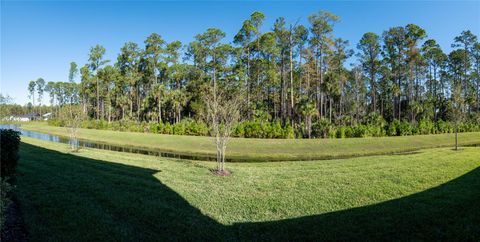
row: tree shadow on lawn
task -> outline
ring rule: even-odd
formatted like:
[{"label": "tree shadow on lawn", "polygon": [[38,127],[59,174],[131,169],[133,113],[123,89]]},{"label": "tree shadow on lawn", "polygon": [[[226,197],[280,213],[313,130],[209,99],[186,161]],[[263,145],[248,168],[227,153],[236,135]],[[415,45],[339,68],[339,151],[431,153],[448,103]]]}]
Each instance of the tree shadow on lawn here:
[{"label": "tree shadow on lawn", "polygon": [[161,171],[82,157],[22,143],[20,152],[21,156],[18,169],[19,176],[17,190],[29,233],[32,240],[77,241],[151,241],[180,240],[221,240],[221,235],[229,234],[228,228],[221,225],[209,217],[202,214],[200,210],[189,204],[185,199],[158,180],[154,175]]},{"label": "tree shadow on lawn", "polygon": [[269,222],[236,224],[240,235],[257,234],[259,240],[270,240],[270,238],[279,238],[284,241],[303,240],[380,241],[399,241],[480,241],[480,168],[476,168],[462,176],[436,187],[408,196],[372,205],[318,215]]},{"label": "tree shadow on lawn", "polygon": [[264,222],[239,223],[228,226],[223,225],[206,215],[152,175],[161,171],[80,157],[22,143],[21,154],[17,192],[22,203],[22,207],[31,235],[40,240],[138,240],[142,241],[189,240],[269,240],[282,241],[305,240],[480,240],[480,167],[445,184],[416,194],[377,204],[323,214],[276,221]]}]

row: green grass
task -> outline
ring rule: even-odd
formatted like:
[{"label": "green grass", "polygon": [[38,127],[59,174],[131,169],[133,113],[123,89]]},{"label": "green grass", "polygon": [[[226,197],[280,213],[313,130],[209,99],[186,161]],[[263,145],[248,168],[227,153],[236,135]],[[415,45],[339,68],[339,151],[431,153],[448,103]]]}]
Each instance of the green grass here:
[{"label": "green grass", "polygon": [[[437,135],[427,135],[396,137],[368,138],[333,139],[251,139],[233,138],[227,150],[227,158],[245,161],[305,160],[314,160],[338,158],[344,158],[371,155],[389,154],[413,151],[428,148],[454,146],[454,134],[439,134]],[[208,137],[166,135],[143,133],[123,132],[103,130],[81,129],[79,133],[80,138],[105,143],[123,146],[138,147],[165,151],[180,154],[206,156],[211,156],[215,155],[213,140]],[[67,136],[65,128],[49,126],[45,123],[26,123],[22,125],[24,129],[58,135]],[[459,141],[461,145],[480,145],[480,132],[459,134]]]},{"label": "green grass", "polygon": [[31,241],[108,241],[131,240],[155,241],[176,240],[291,240],[472,240],[480,240],[480,210],[477,205],[480,198],[480,148],[470,147],[455,151],[448,148],[426,149],[413,154],[366,157],[337,160],[260,163],[230,163],[226,165],[233,174],[229,177],[218,177],[210,174],[209,169],[214,166],[214,162],[190,161],[83,148],[80,153],[70,154],[66,145],[26,138],[22,138],[17,183],[17,190]]}]

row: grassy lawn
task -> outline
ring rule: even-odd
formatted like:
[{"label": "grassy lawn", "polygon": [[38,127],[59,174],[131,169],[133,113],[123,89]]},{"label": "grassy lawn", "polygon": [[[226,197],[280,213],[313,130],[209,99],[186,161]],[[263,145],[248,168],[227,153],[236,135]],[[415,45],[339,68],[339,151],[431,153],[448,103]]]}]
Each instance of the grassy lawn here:
[{"label": "grassy lawn", "polygon": [[[76,154],[68,153],[67,145],[23,138],[18,166],[17,191],[31,241],[109,241],[138,240],[142,241],[189,240],[334,240],[480,240],[480,210],[478,204],[480,197],[480,149],[472,147],[455,152],[448,148],[424,149],[413,154],[366,157],[337,160],[260,163],[229,163],[226,167],[234,173],[229,177],[212,176],[208,170],[215,164],[211,162],[179,160],[85,148]],[[133,137],[148,137],[151,143],[155,137],[167,140],[166,136],[153,136],[133,133],[125,135]],[[109,138],[115,133],[100,131],[91,131],[100,133],[99,138]],[[319,140],[302,142],[329,144],[334,141]],[[353,141],[345,140],[347,149],[353,146]],[[197,137],[171,137],[171,139],[193,139]],[[417,137],[409,137],[413,142]]]},{"label": "grassy lawn", "polygon": [[[367,138],[333,139],[317,139],[313,140],[303,139],[249,139],[233,138],[227,152],[227,158],[249,161],[296,160],[314,160],[352,157],[370,155],[391,154],[429,148],[454,146],[454,134],[439,134],[437,135],[428,135],[397,137]],[[190,155],[207,155],[211,156],[215,155],[213,141],[208,137],[186,136],[166,135],[143,133],[123,132],[102,130],[80,129],[79,136],[83,139],[124,146],[132,146]],[[22,124],[23,129],[58,135],[67,136],[65,128],[49,126],[45,123],[34,122]],[[463,145],[480,144],[480,132],[475,133],[459,133],[459,142]]]}]

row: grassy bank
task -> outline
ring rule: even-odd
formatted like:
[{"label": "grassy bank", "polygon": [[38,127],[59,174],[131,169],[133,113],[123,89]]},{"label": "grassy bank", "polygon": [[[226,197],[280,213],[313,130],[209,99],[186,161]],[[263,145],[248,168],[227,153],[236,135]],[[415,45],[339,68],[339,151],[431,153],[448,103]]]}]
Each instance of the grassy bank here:
[{"label": "grassy bank", "polygon": [[[227,153],[227,157],[235,160],[256,161],[291,160],[307,160],[340,158],[381,154],[388,154],[412,151],[428,148],[454,146],[454,134],[439,134],[437,135],[427,135],[392,137],[370,138],[330,139],[252,139],[232,138]],[[80,138],[116,145],[146,148],[181,154],[207,156],[215,155],[213,141],[208,137],[167,135],[100,130],[80,129],[79,134]],[[24,123],[21,128],[29,130],[64,136],[67,134],[65,128],[49,126],[45,123]],[[459,133],[459,141],[461,145],[480,144],[480,132],[475,133]]]},{"label": "grassy bank", "polygon": [[62,241],[178,240],[372,240],[385,238],[403,240],[479,240],[480,211],[477,206],[480,195],[480,149],[471,147],[455,152],[448,148],[422,150],[414,154],[367,157],[338,160],[261,163],[229,163],[228,168],[234,173],[229,177],[215,177],[207,170],[215,164],[209,162],[177,160],[157,157],[90,149],[83,149],[79,154],[69,154],[67,145],[23,138],[18,169],[18,191],[30,238],[34,241]]}]

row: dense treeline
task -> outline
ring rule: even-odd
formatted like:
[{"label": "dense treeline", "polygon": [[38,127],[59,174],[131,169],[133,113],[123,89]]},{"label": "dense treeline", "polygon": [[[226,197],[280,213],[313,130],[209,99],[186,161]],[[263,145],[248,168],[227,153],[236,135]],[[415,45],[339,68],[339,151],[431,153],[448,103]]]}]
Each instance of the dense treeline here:
[{"label": "dense treeline", "polygon": [[58,107],[47,106],[45,105],[33,106],[33,104],[29,102],[27,105],[23,106],[19,104],[14,103],[13,98],[7,95],[0,94],[0,118],[2,121],[9,120],[10,116],[21,116],[26,114],[35,112],[42,113],[52,112],[53,108],[58,109]]},{"label": "dense treeline", "polygon": [[[325,119],[320,120],[312,125],[311,137],[316,138],[338,138],[371,137],[398,136],[455,133],[455,123],[441,120],[434,122],[427,119],[423,119],[416,123],[395,120],[389,123],[379,116],[377,115],[371,117],[367,117],[365,122],[361,124],[347,125],[336,125]],[[184,118],[179,122],[172,124],[168,123],[124,121],[114,121],[108,122],[104,120],[86,120],[81,123],[80,127],[90,129],[96,129],[120,131],[156,133],[160,134],[181,135],[206,136],[210,133],[208,127],[204,122],[195,120],[188,118]],[[243,121],[234,128],[231,136],[245,138],[302,138],[305,134],[303,129],[295,129],[287,123],[283,128],[279,121],[271,122],[253,121]],[[480,132],[480,124],[477,122],[468,122],[458,123],[458,132]],[[50,119],[49,124],[55,126],[65,126],[64,120]]]},{"label": "dense treeline", "polygon": [[[355,49],[351,48],[348,41],[333,35],[334,26],[340,18],[328,12],[321,11],[308,17],[308,26],[290,24],[282,17],[277,19],[269,32],[260,32],[265,15],[256,11],[245,21],[231,43],[227,43],[224,32],[219,29],[211,28],[195,36],[195,40],[185,45],[178,41],[167,43],[159,34],[153,33],[140,45],[129,41],[121,48],[115,63],[103,58],[106,50],[99,44],[90,49],[89,62],[80,68],[72,61],[68,82],[45,82],[42,78],[29,84],[29,92],[35,107],[35,94],[40,105],[44,91],[48,93],[51,105],[80,104],[91,119],[114,126],[120,123],[134,123],[143,127],[168,127],[183,122],[202,126],[203,108],[202,98],[209,86],[239,90],[245,101],[242,113],[245,121],[238,126],[267,126],[279,128],[281,135],[252,135],[256,137],[296,137],[365,136],[341,134],[360,132],[354,130],[372,126],[371,119],[376,119],[377,131],[371,131],[369,136],[402,135],[397,130],[402,125],[418,130],[421,122],[431,124],[431,133],[441,132],[439,126],[444,123],[455,124],[462,122],[469,127],[477,127],[480,123],[480,45],[476,36],[471,31],[464,31],[453,40],[451,53],[444,53],[435,40],[429,39],[425,30],[414,24],[389,28],[382,33],[364,33]],[[335,134],[318,133],[326,129],[335,129]],[[357,60],[347,67],[347,60],[352,56]],[[78,74],[81,80],[78,84],[74,81]],[[245,136],[241,130],[235,136]]]}]

